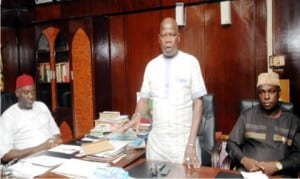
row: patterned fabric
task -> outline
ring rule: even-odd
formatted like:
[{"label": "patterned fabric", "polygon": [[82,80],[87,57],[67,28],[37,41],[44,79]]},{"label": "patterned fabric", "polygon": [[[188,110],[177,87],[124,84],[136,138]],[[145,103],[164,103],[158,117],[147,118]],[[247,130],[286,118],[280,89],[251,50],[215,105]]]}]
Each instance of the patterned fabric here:
[{"label": "patterned fabric", "polygon": [[[147,150],[147,159],[155,160],[168,161],[176,163],[184,163],[184,154],[191,128],[192,120],[192,100],[201,97],[207,93],[201,72],[198,60],[194,57],[183,52],[179,51],[175,58],[167,59],[161,55],[149,62],[146,68],[140,95],[143,97],[152,99],[153,105],[153,118],[152,129],[148,137]],[[199,145],[197,142],[196,146],[199,150]]]},{"label": "patterned fabric", "polygon": [[61,133],[55,121],[47,107],[44,103],[39,102],[35,101],[32,110],[28,110],[20,109],[17,103],[13,105],[4,112],[1,119],[0,124],[0,140],[1,138],[0,146],[0,158],[11,149],[22,149],[31,147],[36,146],[44,142],[55,135]]},{"label": "patterned fabric", "polygon": [[227,148],[229,155],[233,160],[240,161],[245,155],[258,161],[280,161],[282,164],[284,169],[293,169],[297,166],[300,166],[300,130],[299,119],[291,112],[281,108],[282,113],[280,117],[276,119],[272,119],[267,117],[262,113],[260,105],[258,105],[243,113],[242,114],[232,130],[228,141]]}]

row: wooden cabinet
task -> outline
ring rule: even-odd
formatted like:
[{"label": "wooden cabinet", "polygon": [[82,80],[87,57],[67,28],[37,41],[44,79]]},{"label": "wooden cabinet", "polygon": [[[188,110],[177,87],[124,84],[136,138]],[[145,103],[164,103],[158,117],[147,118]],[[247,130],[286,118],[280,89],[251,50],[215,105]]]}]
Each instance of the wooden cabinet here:
[{"label": "wooden cabinet", "polygon": [[[58,33],[56,38],[54,42],[54,51],[50,50],[49,41],[46,36],[42,34],[38,42],[38,48],[36,53],[37,61],[37,78],[38,76],[37,85],[37,95],[40,100],[47,104],[47,106],[53,110],[53,111],[57,108],[62,107],[71,108],[71,83],[69,50],[66,37],[62,33]],[[51,53],[54,53],[54,58],[51,58]],[[54,86],[56,90],[52,90],[52,86]],[[51,98],[52,96],[56,96],[56,98]]]},{"label": "wooden cabinet", "polygon": [[69,49],[68,40],[65,34],[57,28],[53,27],[48,27],[42,31],[39,38],[36,53],[36,82],[37,100],[43,101],[49,108],[52,112],[55,119],[61,130],[62,136],[64,140],[69,140],[73,138],[74,134],[73,126],[72,85],[71,70],[70,65],[71,61],[69,53]]},{"label": "wooden cabinet", "polygon": [[37,26],[36,30],[38,39],[37,41],[36,58],[36,82],[37,100],[45,102],[51,111],[61,131],[64,142],[87,133],[94,125],[95,115],[94,98],[92,62],[91,47],[90,37],[89,37],[84,28],[90,21],[74,21],[76,20],[64,23],[60,29],[60,25],[54,26]]}]

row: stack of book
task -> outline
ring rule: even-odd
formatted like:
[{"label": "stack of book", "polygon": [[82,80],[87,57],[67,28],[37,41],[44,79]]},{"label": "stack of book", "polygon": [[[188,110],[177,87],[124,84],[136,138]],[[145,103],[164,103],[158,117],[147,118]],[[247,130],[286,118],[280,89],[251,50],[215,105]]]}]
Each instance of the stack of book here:
[{"label": "stack of book", "polygon": [[99,117],[96,121],[95,119],[95,126],[94,130],[98,129],[98,131],[100,130],[104,133],[106,133],[111,132],[115,130],[119,127],[123,125],[125,123],[129,121],[128,115],[121,115],[120,112],[116,111],[105,111],[99,113]]},{"label": "stack of book", "polygon": [[[124,156],[124,151],[125,153],[128,143],[129,142],[123,141],[114,140],[110,140],[108,141],[101,141],[93,143],[83,145],[83,149],[84,148],[90,149],[86,152],[87,156],[86,154],[83,159],[85,160],[101,162],[112,162],[117,159],[123,156]],[[99,148],[102,148],[101,152],[100,150],[99,152]],[[85,149],[82,150],[86,151]]]}]

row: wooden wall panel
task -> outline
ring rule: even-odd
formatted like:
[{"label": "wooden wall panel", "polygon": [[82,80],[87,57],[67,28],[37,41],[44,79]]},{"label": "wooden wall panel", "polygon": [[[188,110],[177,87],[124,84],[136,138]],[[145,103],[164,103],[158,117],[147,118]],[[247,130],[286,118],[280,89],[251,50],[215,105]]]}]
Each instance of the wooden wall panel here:
[{"label": "wooden wall panel", "polygon": [[123,0],[124,2],[124,10],[126,11],[141,10],[146,9],[150,9],[160,7],[160,0],[149,0],[145,1],[137,0]]},{"label": "wooden wall panel", "polygon": [[266,3],[265,1],[257,0],[255,0],[255,15],[254,24],[255,24],[254,28],[254,33],[255,37],[254,42],[255,40],[255,47],[254,51],[255,55],[255,63],[254,65],[256,84],[257,80],[257,76],[262,72],[266,72],[268,67],[267,66],[267,45],[266,41],[267,31],[266,26],[267,22]]},{"label": "wooden wall panel", "polygon": [[[4,91],[11,92],[15,92],[15,81],[18,75],[25,73],[32,75],[34,75],[34,43],[32,43],[32,38],[34,35],[34,28],[30,26],[29,27],[19,28],[18,29],[10,27],[1,27],[1,55],[3,63],[4,87]],[[19,52],[18,50],[19,47]]]},{"label": "wooden wall panel", "polygon": [[29,26],[19,29],[19,37],[18,39],[19,43],[20,67],[20,72],[22,73],[26,73],[34,76],[35,72],[35,45],[37,44],[33,43],[33,38],[35,33],[34,28],[33,26]]},{"label": "wooden wall panel", "polygon": [[92,14],[91,11],[91,1],[89,0],[75,0],[77,1],[70,2],[66,2],[61,4],[61,13],[62,17],[60,18],[67,18],[74,17],[87,16]]},{"label": "wooden wall panel", "polygon": [[123,28],[118,28],[121,27],[119,26],[124,27],[124,16],[115,16],[110,18],[110,40],[111,68],[111,81],[112,89],[111,87],[112,101],[112,110],[119,111],[123,114],[127,114],[128,109],[127,90],[127,85],[126,87],[127,79],[126,81],[127,77],[125,66],[125,42],[124,38],[125,32]]},{"label": "wooden wall panel", "polygon": [[123,0],[106,0],[102,1],[98,0],[91,0],[92,7],[92,11],[91,9],[93,15],[108,14],[114,13],[118,13],[123,12]]},{"label": "wooden wall panel", "polygon": [[282,54],[286,56],[286,64],[283,73],[281,74],[281,78],[286,79],[290,79],[290,98],[291,102],[295,104],[295,111],[298,116],[300,116],[300,92],[299,94],[300,88],[300,35],[300,25],[299,21],[300,17],[300,1],[296,0],[291,0],[283,2],[284,1],[276,0],[273,3],[273,38],[273,52],[275,55]]},{"label": "wooden wall panel", "polygon": [[15,81],[17,77],[19,74],[19,67],[17,46],[16,37],[16,32],[14,28],[6,27],[1,27],[1,54],[3,66],[4,91],[9,92],[14,92],[15,90]]},{"label": "wooden wall panel", "polygon": [[109,33],[109,22],[107,17],[98,17],[93,19],[93,47],[92,45],[93,60],[94,80],[95,94],[94,98],[95,102],[95,113],[96,113],[95,117],[97,118],[99,117],[98,113],[107,110],[111,110],[112,106],[111,105],[111,83],[110,68]]},{"label": "wooden wall panel", "polygon": [[41,6],[34,9],[34,13],[32,21],[35,22],[49,21],[50,20],[62,18],[61,9],[61,5],[59,4],[54,4],[56,5]]},{"label": "wooden wall panel", "polygon": [[216,128],[226,133],[229,133],[239,115],[240,103],[242,99],[249,98],[253,98],[255,95],[255,81],[256,77],[255,72],[255,24],[253,23],[255,18],[255,5],[253,0],[245,0],[241,1],[232,1],[231,11],[232,13],[232,24],[229,26],[220,26],[220,8],[219,3],[217,3],[206,5],[205,14],[205,27],[206,63],[205,80],[209,92],[215,95],[215,102],[217,122]]}]

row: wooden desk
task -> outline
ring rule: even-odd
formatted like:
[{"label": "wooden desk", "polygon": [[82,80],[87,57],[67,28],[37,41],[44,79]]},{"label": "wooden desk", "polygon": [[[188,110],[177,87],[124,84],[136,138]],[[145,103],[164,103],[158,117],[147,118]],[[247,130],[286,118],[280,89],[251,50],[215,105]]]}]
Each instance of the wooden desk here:
[{"label": "wooden desk", "polygon": [[[136,166],[137,166],[136,162],[141,161],[143,160],[141,159],[145,159],[145,150],[143,149],[139,149],[135,150],[129,150],[125,152],[126,154],[126,156],[121,159],[121,160],[116,163],[115,164],[111,163],[111,166],[117,167],[121,167],[125,169],[126,170],[127,168],[130,169]],[[46,173],[34,178],[67,178],[67,177],[60,175],[52,173],[50,171]]]},{"label": "wooden desk", "polygon": [[[236,171],[232,171],[218,168],[214,168],[202,166],[200,168],[196,169],[191,168],[191,169],[187,168],[186,165],[180,164],[166,163],[169,168],[170,166],[170,171],[168,175],[163,178],[215,178],[219,172],[225,172],[229,174],[238,174],[240,173]],[[147,161],[144,159],[140,159],[140,160],[136,162],[131,166],[134,168],[127,168],[129,172],[129,175],[134,178],[150,178],[152,177],[151,170],[151,165],[156,164],[159,162],[151,161]],[[160,176],[157,177],[160,178]]]}]

